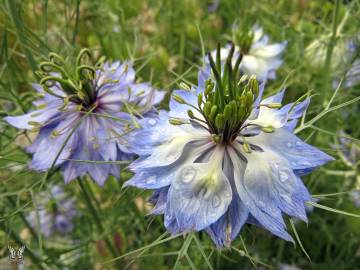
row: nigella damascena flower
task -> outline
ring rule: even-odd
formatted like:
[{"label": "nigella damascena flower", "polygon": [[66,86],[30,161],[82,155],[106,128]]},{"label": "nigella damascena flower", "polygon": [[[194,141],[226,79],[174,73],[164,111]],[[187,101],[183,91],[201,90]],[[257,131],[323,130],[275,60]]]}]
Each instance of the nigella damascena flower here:
[{"label": "nigella damascena flower", "polygon": [[359,55],[360,47],[360,34],[358,36],[346,42],[346,50],[344,53],[345,63],[336,70],[335,74],[335,78],[333,82],[333,88],[336,89],[341,79],[343,79],[342,88],[350,88],[355,86],[360,83],[360,59]]},{"label": "nigella damascena flower", "polygon": [[349,193],[351,194],[349,194],[351,199],[356,207],[359,208],[360,208],[360,189],[356,190],[354,190]]},{"label": "nigella damascena flower", "polygon": [[[238,26],[234,25],[233,30],[233,36],[232,40],[235,45],[235,55],[242,54],[242,60],[239,69],[243,74],[250,75],[256,75],[257,79],[261,81],[268,79],[273,79],[277,76],[275,72],[282,64],[282,54],[287,44],[286,40],[280,43],[269,44],[269,37],[263,33],[263,29],[261,27],[255,26],[248,30],[241,30]],[[220,49],[220,58],[224,64],[226,60],[232,45],[230,44],[223,48]],[[216,50],[212,52],[212,55],[215,59]]]},{"label": "nigella damascena flower", "polygon": [[125,135],[133,130],[137,126],[136,117],[153,111],[153,105],[159,103],[163,97],[163,92],[156,91],[147,83],[135,83],[135,72],[130,63],[126,62],[121,64],[119,61],[112,63],[107,62],[102,65],[100,61],[94,65],[89,64],[91,56],[88,50],[84,48],[79,54],[75,64],[69,65],[59,56],[55,54],[50,54],[50,61],[44,62],[40,65],[42,79],[39,84],[33,85],[41,98],[33,103],[38,108],[24,115],[4,118],[9,124],[21,129],[34,129],[39,131],[37,138],[27,150],[34,155],[30,167],[33,169],[43,171],[49,169],[59,153],[55,166],[60,166],[64,174],[65,182],[88,173],[98,184],[102,185],[110,174],[119,177],[119,166],[109,161],[128,160],[132,156],[128,149]]},{"label": "nigella damascena flower", "polygon": [[30,212],[27,218],[30,224],[34,229],[38,227],[38,223],[41,231],[47,238],[55,233],[64,234],[71,232],[74,228],[73,221],[74,217],[78,214],[75,208],[75,201],[67,196],[63,189],[59,186],[53,186],[49,192],[40,192],[36,197],[37,206],[37,211]]},{"label": "nigella damascena flower", "polygon": [[[143,128],[132,134],[130,139],[134,150],[140,157],[129,166],[135,175],[124,185],[156,190],[150,200],[155,204],[152,214],[164,214],[166,228],[172,233],[206,230],[218,246],[229,245],[246,222],[260,226],[287,240],[292,240],[286,229],[282,215],[286,214],[301,220],[307,221],[304,203],[313,199],[299,177],[310,172],[333,158],[313,147],[307,144],[292,133],[297,121],[309,104],[309,99],[281,106],[284,91],[262,100],[263,84],[259,86],[255,78],[246,76],[240,77],[237,66],[226,65],[227,71],[221,72],[209,53],[210,66],[199,72],[198,86],[188,89],[175,91],[170,102],[170,112],[160,111],[157,119],[143,119],[139,122]],[[232,54],[227,61],[231,63]],[[226,78],[219,74],[227,74]]]}]

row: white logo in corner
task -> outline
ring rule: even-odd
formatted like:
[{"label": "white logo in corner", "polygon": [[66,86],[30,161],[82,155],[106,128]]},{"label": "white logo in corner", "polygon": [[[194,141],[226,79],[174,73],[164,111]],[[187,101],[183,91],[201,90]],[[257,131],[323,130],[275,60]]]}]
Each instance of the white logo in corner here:
[{"label": "white logo in corner", "polygon": [[22,264],[24,260],[24,256],[23,255],[25,248],[25,246],[22,246],[16,251],[12,246],[8,245],[9,255],[10,263],[13,264]]}]

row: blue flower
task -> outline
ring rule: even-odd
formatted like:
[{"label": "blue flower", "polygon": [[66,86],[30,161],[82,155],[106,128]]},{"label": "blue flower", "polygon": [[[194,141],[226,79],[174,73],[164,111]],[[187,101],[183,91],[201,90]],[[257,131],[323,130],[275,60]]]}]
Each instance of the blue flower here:
[{"label": "blue flower", "polygon": [[27,219],[33,228],[37,228],[39,220],[40,230],[46,237],[49,237],[55,233],[66,234],[72,231],[74,227],[73,218],[77,216],[77,212],[75,208],[75,204],[74,200],[68,197],[60,186],[52,186],[50,193],[44,192],[37,194],[37,206],[36,204],[37,211],[31,211],[27,217]]},{"label": "blue flower", "polygon": [[335,77],[333,81],[333,88],[336,89],[339,84],[341,79],[343,79],[342,86],[344,88],[350,88],[355,86],[360,83],[360,60],[358,52],[360,49],[360,35],[359,35],[343,43],[346,44],[342,47],[345,47],[342,54],[342,65],[339,64],[336,66],[337,70],[335,70]]},{"label": "blue flower", "polygon": [[350,192],[350,197],[354,204],[357,208],[360,208],[360,189],[356,190],[354,190]]},{"label": "blue flower", "polygon": [[[26,129],[39,131],[38,136],[31,146],[27,148],[28,152],[33,154],[33,159],[30,165],[31,169],[42,171],[49,170],[59,152],[55,165],[61,167],[66,182],[88,173],[99,185],[103,185],[109,174],[119,177],[119,166],[106,161],[128,160],[133,156],[128,148],[125,135],[133,130],[137,125],[135,116],[152,113],[153,105],[160,102],[164,96],[163,92],[156,91],[147,83],[135,83],[135,72],[130,62],[98,63],[92,66],[84,60],[89,52],[85,49],[79,55],[75,69],[72,73],[66,70],[66,63],[59,55],[50,54],[51,61],[40,64],[42,80],[33,86],[41,98],[33,103],[37,109],[20,116],[11,116],[4,118],[8,123],[20,129]],[[86,161],[99,161],[103,164],[90,163]]]},{"label": "blue flower", "polygon": [[[150,201],[155,205],[152,214],[164,214],[166,229],[174,234],[183,232],[206,230],[218,246],[229,245],[238,234],[245,223],[255,224],[288,241],[292,241],[292,237],[287,232],[283,214],[302,220],[307,221],[305,202],[313,199],[299,177],[333,159],[326,154],[304,142],[292,132],[298,120],[303,114],[309,103],[309,99],[281,106],[284,90],[268,98],[262,99],[264,84],[259,85],[254,77],[240,76],[235,65],[224,73],[217,69],[218,65],[209,54],[209,65],[199,72],[198,85],[188,89],[174,91],[170,103],[170,112],[160,111],[156,119],[145,118],[140,121],[141,129],[131,134],[130,139],[133,151],[140,157],[129,166],[135,175],[124,185],[155,190]],[[227,73],[226,80],[219,75]],[[232,55],[228,56],[229,63]]]},{"label": "blue flower", "polygon": [[[276,70],[281,66],[283,62],[281,58],[283,52],[287,44],[287,40],[280,43],[269,44],[269,37],[263,33],[263,28],[254,25],[251,30],[239,32],[239,26],[234,25],[233,41],[235,44],[235,56],[242,54],[242,59],[239,70],[244,74],[251,75],[256,75],[257,79],[261,81],[268,79],[275,79],[276,75]],[[224,63],[230,51],[232,45],[228,44],[225,48],[220,49],[220,54],[222,62]],[[215,59],[216,50],[211,53]]]}]

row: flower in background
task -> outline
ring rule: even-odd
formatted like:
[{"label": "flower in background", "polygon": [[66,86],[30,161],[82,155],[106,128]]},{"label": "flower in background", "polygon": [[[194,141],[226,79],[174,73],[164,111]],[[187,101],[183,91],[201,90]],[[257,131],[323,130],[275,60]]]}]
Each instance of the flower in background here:
[{"label": "flower in background", "polygon": [[95,64],[91,63],[91,55],[88,49],[83,49],[76,59],[76,63],[67,64],[63,58],[53,53],[49,56],[50,60],[40,64],[41,71],[39,74],[42,78],[39,84],[34,84],[33,86],[41,98],[33,103],[38,108],[22,116],[12,116],[4,118],[8,123],[20,129],[26,129],[39,131],[37,138],[27,150],[34,155],[30,165],[32,169],[42,171],[48,170],[53,165],[60,166],[64,174],[65,182],[88,173],[99,185],[103,185],[109,174],[119,177],[119,166],[110,162],[112,161],[127,160],[133,157],[127,146],[126,135],[137,127],[136,116],[152,113],[154,105],[160,102],[164,96],[163,92],[156,91],[147,83],[136,83],[134,70],[129,62],[121,63],[117,61],[113,63],[99,61]]},{"label": "flower in background", "polygon": [[333,82],[333,88],[336,89],[341,79],[344,78],[342,85],[343,88],[350,88],[355,86],[359,84],[360,82],[360,34],[358,36],[348,41],[346,47],[347,47],[345,55],[346,55],[346,59],[345,64],[336,71],[335,78]]},{"label": "flower in background", "polygon": [[354,202],[355,206],[360,208],[360,175],[358,175],[358,167],[360,164],[359,160],[360,154],[360,145],[356,141],[351,139],[349,135],[343,131],[340,131],[336,143],[331,145],[333,149],[337,150],[338,154],[340,158],[346,166],[351,169],[345,173],[345,177],[351,177],[348,179],[353,179],[355,175],[356,180],[354,186],[355,189],[349,193],[350,199]]},{"label": "flower in background", "polygon": [[208,11],[211,12],[216,12],[218,9],[220,4],[220,0],[213,0],[210,2],[212,3],[208,5]]},{"label": "flower in background", "polygon": [[[283,62],[281,58],[284,50],[287,44],[287,40],[280,43],[269,44],[269,37],[263,33],[263,29],[261,27],[255,26],[248,30],[244,29],[240,30],[238,25],[234,25],[233,30],[233,35],[232,40],[236,46],[235,47],[234,55],[236,56],[234,59],[240,54],[242,55],[242,60],[239,69],[243,74],[250,75],[256,75],[257,79],[261,81],[268,79],[274,79],[276,76],[276,70],[281,66]],[[220,57],[223,65],[224,65],[232,45],[228,44],[225,48],[220,48]],[[216,54],[216,50],[212,52],[212,56],[215,58]]]},{"label": "flower in background", "polygon": [[[359,42],[359,36],[346,41],[342,40],[338,40],[333,49],[331,57],[330,70],[334,73],[333,88],[337,88],[341,80],[343,79],[341,87],[344,88],[350,88],[360,83],[360,66],[359,49],[360,51]],[[305,57],[310,65],[317,69],[321,69],[325,67],[329,41],[330,43],[330,35],[324,35],[310,43],[305,50]]]},{"label": "flower in background", "polygon": [[360,188],[359,190],[355,190],[351,192],[350,193],[350,197],[351,199],[354,203],[357,208],[360,208]]},{"label": "flower in background", "polygon": [[281,270],[302,270],[298,267],[293,265],[285,264],[280,264],[278,269]]},{"label": "flower in background", "polygon": [[[306,47],[305,52],[305,58],[309,64],[316,69],[320,69],[324,68],[325,63],[327,55],[328,45],[330,41],[331,35],[324,35],[314,40]],[[338,41],[334,47],[332,53],[331,64],[330,68],[333,72],[339,68],[345,64],[347,60],[346,49],[346,45],[344,42]]]},{"label": "flower in background", "polygon": [[[332,160],[332,157],[305,143],[292,132],[309,103],[308,99],[282,106],[283,91],[262,100],[264,84],[259,85],[254,77],[240,76],[238,70],[240,61],[236,60],[237,66],[231,65],[235,48],[233,46],[227,59],[224,73],[218,67],[222,65],[208,54],[210,65],[199,71],[198,85],[194,87],[175,91],[170,101],[170,112],[161,111],[156,119],[143,119],[139,121],[143,128],[131,134],[130,139],[133,149],[140,157],[130,165],[130,169],[136,174],[124,185],[155,190],[150,201],[155,205],[152,214],[164,214],[166,229],[174,234],[184,232],[206,230],[218,246],[229,245],[238,234],[245,223],[255,224],[286,240],[292,241],[292,237],[287,233],[283,213],[307,222],[305,202],[313,200],[299,177]],[[227,74],[226,81],[221,74]]]},{"label": "flower in background", "polygon": [[343,131],[340,131],[338,136],[339,136],[337,143],[332,145],[334,149],[338,150],[338,153],[341,159],[347,166],[352,167],[356,166],[358,163],[360,155],[360,145],[353,140],[352,140],[348,134]]},{"label": "flower in background", "polygon": [[31,211],[27,217],[30,224],[33,228],[37,228],[39,222],[41,234],[42,232],[47,238],[55,233],[66,234],[72,231],[74,227],[72,220],[77,214],[75,207],[75,201],[71,198],[69,198],[61,187],[56,185],[52,187],[50,192],[41,192],[36,195],[36,211]]}]

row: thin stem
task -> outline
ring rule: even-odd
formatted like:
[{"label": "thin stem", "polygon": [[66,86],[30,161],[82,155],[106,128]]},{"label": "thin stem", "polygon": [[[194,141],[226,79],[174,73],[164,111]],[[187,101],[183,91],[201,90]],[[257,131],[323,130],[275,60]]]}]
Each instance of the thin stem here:
[{"label": "thin stem", "polygon": [[336,38],[338,22],[338,17],[340,6],[340,0],[336,0],[335,9],[333,14],[332,25],[332,34],[330,42],[327,49],[327,53],[325,63],[325,69],[328,69],[331,62],[332,53],[336,42]]},{"label": "thin stem", "polygon": [[[38,236],[36,232],[32,226],[31,226],[26,218],[22,212],[22,211],[17,212],[19,213],[21,219],[25,225],[29,230],[33,237],[36,239],[38,238]],[[10,203],[12,207],[16,207],[16,203],[11,196],[7,196],[7,198]]]},{"label": "thin stem", "polygon": [[[332,26],[332,33],[330,41],[327,48],[326,57],[324,65],[324,70],[325,78],[324,83],[325,81],[325,90],[327,85],[326,83],[330,81],[331,82],[332,81],[331,76],[332,76],[332,72],[328,72],[331,70],[331,64],[333,51],[336,44],[336,40],[338,23],[338,16],[340,8],[340,0],[336,0],[335,8],[333,13]],[[328,100],[328,95],[326,94],[324,101],[327,102]]]},{"label": "thin stem", "polygon": [[[78,179],[78,181],[77,181],[84,196],[86,204],[95,221],[95,223],[99,232],[99,233],[103,233],[104,229],[104,226],[103,226],[100,218],[98,213],[95,208],[92,202],[91,195],[88,193],[92,191],[91,190],[86,188],[86,187],[82,181],[84,181],[82,179]],[[104,240],[109,250],[115,258],[119,255],[117,253],[116,251],[113,247],[109,239],[106,237]]]}]

